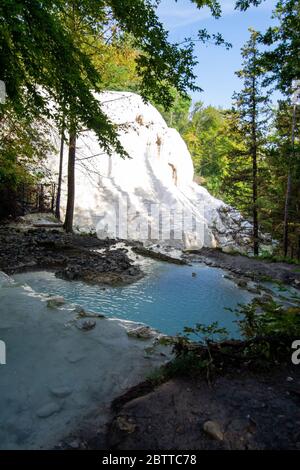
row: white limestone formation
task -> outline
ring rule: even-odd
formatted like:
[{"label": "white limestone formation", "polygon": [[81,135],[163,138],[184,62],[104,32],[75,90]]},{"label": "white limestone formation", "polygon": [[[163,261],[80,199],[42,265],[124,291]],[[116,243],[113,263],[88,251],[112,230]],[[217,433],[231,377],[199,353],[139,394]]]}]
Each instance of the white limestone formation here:
[{"label": "white limestone formation", "polygon": [[[206,189],[194,182],[194,170],[191,156],[184,141],[176,130],[168,127],[160,113],[150,104],[146,104],[139,95],[127,92],[105,92],[99,96],[103,110],[114,124],[118,124],[120,140],[131,159],[123,159],[115,153],[109,156],[103,152],[94,133],[89,131],[81,134],[77,142],[76,187],[74,226],[83,230],[97,230],[99,237],[116,237],[128,239],[139,239],[147,244],[159,241],[160,245],[170,245],[182,248],[197,248],[203,244],[210,247],[223,246],[234,246],[238,244],[233,234],[238,226],[245,224],[238,213],[221,201],[211,196]],[[65,149],[62,200],[62,210],[64,213],[66,202],[66,189],[67,149]],[[49,165],[55,178],[58,171],[58,155],[52,155]],[[56,147],[59,148],[59,137],[56,135]]]}]

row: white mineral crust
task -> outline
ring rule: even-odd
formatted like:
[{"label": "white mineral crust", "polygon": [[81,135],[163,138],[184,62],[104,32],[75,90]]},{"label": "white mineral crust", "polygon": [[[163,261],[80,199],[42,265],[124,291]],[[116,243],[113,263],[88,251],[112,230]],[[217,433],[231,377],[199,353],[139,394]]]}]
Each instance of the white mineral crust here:
[{"label": "white mineral crust", "polygon": [[[120,142],[131,158],[122,159],[116,152],[110,156],[103,152],[94,133],[89,131],[80,133],[77,143],[76,154],[76,188],[74,222],[74,227],[87,231],[96,229],[99,237],[118,237],[124,239],[139,239],[147,244],[159,241],[160,245],[169,245],[186,249],[197,248],[202,245],[210,247],[223,246],[233,246],[237,244],[231,234],[240,223],[247,225],[238,213],[221,201],[211,196],[207,190],[195,182],[192,158],[184,141],[176,130],[168,127],[164,119],[153,105],[145,103],[139,95],[128,92],[105,92],[98,96],[103,110],[114,124],[118,125]],[[62,213],[66,212],[67,148],[65,148],[62,196]],[[58,172],[59,159],[57,154],[49,158],[49,165],[55,179]],[[59,138],[58,133],[55,137],[55,146],[59,149]]]}]

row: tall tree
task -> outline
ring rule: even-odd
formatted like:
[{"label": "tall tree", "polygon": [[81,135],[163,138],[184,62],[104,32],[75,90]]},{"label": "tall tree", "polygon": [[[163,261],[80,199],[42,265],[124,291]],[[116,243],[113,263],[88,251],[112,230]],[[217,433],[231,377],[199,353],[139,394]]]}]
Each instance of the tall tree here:
[{"label": "tall tree", "polygon": [[60,220],[60,207],[61,195],[62,183],[63,165],[64,145],[65,137],[65,133],[64,124],[62,124],[60,140],[59,164],[59,169],[57,187],[56,197],[55,210],[55,215],[58,220]]},{"label": "tall tree", "polygon": [[[262,54],[261,63],[267,73],[265,84],[275,83],[276,87],[285,95],[289,97],[292,91],[292,81],[295,79],[300,79],[300,64],[299,60],[300,50],[300,42],[299,38],[300,24],[300,4],[298,0],[277,0],[273,16],[277,21],[275,25],[268,28],[266,32],[260,35],[260,42],[267,46],[267,50]],[[283,212],[283,238],[283,252],[287,254],[289,242],[288,238],[291,213],[290,215],[293,196],[291,193],[296,186],[292,180],[292,169],[295,165],[294,159],[296,158],[295,145],[289,146],[289,151],[285,154],[289,165],[284,165],[287,171],[286,178],[285,202]],[[252,4],[256,6],[260,4],[262,0],[237,0],[236,7],[244,11]],[[290,127],[294,129],[297,123],[291,120]],[[289,131],[289,139],[294,141],[295,135],[291,137],[291,131]],[[296,116],[296,111],[291,119],[295,120]]]},{"label": "tall tree", "polygon": [[[107,74],[102,78],[103,67],[111,64],[111,60],[107,55],[107,50],[114,51],[113,43],[110,38],[121,38],[129,34],[132,42],[132,48],[138,51],[134,57],[137,89],[145,99],[150,99],[160,102],[163,107],[168,108],[176,97],[176,92],[186,97],[187,89],[198,90],[194,83],[195,76],[192,71],[195,61],[193,57],[193,40],[187,40],[183,48],[168,42],[168,34],[160,23],[156,14],[153,2],[146,0],[133,2],[126,0],[121,1],[106,1],[105,18],[97,17],[98,11],[87,13],[84,7],[85,1],[67,2],[68,8],[66,24],[72,34],[76,39],[75,43],[90,59],[99,74],[98,86],[102,90],[107,82]],[[68,179],[68,193],[65,224],[66,231],[72,231],[75,190],[76,137],[80,129],[74,112],[73,127],[73,135],[70,135],[69,146]],[[214,15],[218,16],[217,2],[207,2]],[[104,58],[97,61],[97,54],[102,56],[104,51]],[[199,7],[203,6],[203,2],[195,2]],[[125,155],[124,151],[121,155]]]},{"label": "tall tree", "polygon": [[[269,28],[264,35],[261,36],[261,42],[270,47],[262,56],[262,62],[269,74],[267,81],[276,83],[278,88],[288,97],[292,91],[292,83],[294,79],[300,79],[300,65],[299,61],[300,47],[299,33],[300,27],[300,2],[295,0],[279,0],[276,5],[274,16],[278,21],[278,25]],[[287,256],[289,241],[289,229],[292,192],[292,174],[293,160],[295,160],[295,138],[296,116],[296,106],[294,104],[291,123],[291,143],[290,150],[287,154],[288,163],[287,168],[285,200],[283,219],[284,217],[283,230],[283,251],[285,256]]]},{"label": "tall tree", "polygon": [[[278,108],[274,111],[274,117],[270,133],[268,137],[268,144],[264,177],[262,183],[262,191],[263,195],[261,203],[261,211],[264,229],[280,242],[277,251],[285,256],[289,255],[291,258],[300,257],[300,210],[299,203],[300,199],[299,195],[300,187],[300,165],[299,130],[299,110],[296,115],[295,140],[293,147],[291,140],[291,124],[293,117],[293,109],[288,101],[280,100],[278,104]],[[288,250],[285,250],[285,228],[285,220],[283,216],[285,212],[286,201],[287,177],[290,173],[290,184],[289,209],[288,213],[289,217],[289,237]],[[292,158],[287,158],[287,156],[294,154]]]},{"label": "tall tree", "polygon": [[264,144],[264,135],[267,121],[269,97],[262,85],[263,75],[262,67],[259,62],[260,56],[258,48],[258,34],[255,30],[250,30],[250,39],[242,49],[242,59],[243,57],[242,69],[235,74],[243,80],[243,89],[234,95],[235,103],[240,116],[244,134],[246,138],[247,148],[252,161],[252,208],[253,230],[253,251],[256,256],[259,252],[259,231],[258,208],[258,181],[259,161],[262,157]]},{"label": "tall tree", "polygon": [[[182,46],[168,42],[168,34],[164,29],[157,16],[155,10],[157,3],[149,0],[81,0],[74,2],[40,0],[2,0],[0,7],[0,79],[6,83],[8,101],[17,115],[33,113],[37,116],[48,116],[60,121],[63,110],[67,130],[72,128],[76,119],[76,127],[82,125],[86,128],[94,130],[104,151],[111,153],[113,147],[120,155],[127,156],[119,141],[116,129],[103,113],[94,93],[102,89],[101,75],[84,49],[76,42],[76,38],[66,21],[67,15],[71,16],[75,10],[79,22],[83,20],[87,34],[96,35],[111,23],[115,24],[123,31],[132,35],[134,44],[139,51],[136,61],[136,71],[140,79],[140,92],[145,99],[150,98],[159,101],[167,107],[172,103],[173,97],[171,91],[174,88],[184,95],[188,89],[196,90],[193,68],[196,62],[193,53],[194,42],[190,39]],[[219,16],[219,3],[214,0],[194,0],[199,9],[205,5],[210,7],[213,15]],[[1,116],[5,113],[5,106],[0,105]]]},{"label": "tall tree", "polygon": [[300,64],[299,60],[300,46],[299,32],[300,30],[300,2],[297,0],[279,0],[276,4],[273,15],[277,22],[276,26],[269,27],[265,33],[260,35],[260,42],[269,47],[262,55],[262,62],[265,69],[269,73],[268,82],[275,82],[280,91],[286,95],[290,95],[291,91],[292,80],[296,79],[300,79]]}]

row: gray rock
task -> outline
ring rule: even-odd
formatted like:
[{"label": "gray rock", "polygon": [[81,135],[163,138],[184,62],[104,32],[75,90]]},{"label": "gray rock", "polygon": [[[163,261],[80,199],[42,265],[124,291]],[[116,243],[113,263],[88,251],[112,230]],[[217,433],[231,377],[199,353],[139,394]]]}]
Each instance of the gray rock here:
[{"label": "gray rock", "polygon": [[210,436],[212,438],[219,441],[223,441],[224,439],[224,435],[221,428],[220,424],[216,421],[209,420],[204,423],[203,428],[204,432]]},{"label": "gray rock", "polygon": [[41,418],[47,418],[60,411],[62,407],[62,406],[54,402],[49,402],[37,410],[37,416]]},{"label": "gray rock", "polygon": [[52,297],[47,300],[47,307],[50,308],[57,308],[65,304],[65,299],[61,296],[54,296],[56,297]]},{"label": "gray rock", "polygon": [[62,386],[60,387],[54,387],[50,389],[51,393],[55,396],[59,398],[64,398],[72,394],[73,390],[67,387]]},{"label": "gray rock", "polygon": [[80,449],[81,447],[81,443],[79,439],[75,439],[73,440],[68,444],[70,448],[75,449]]},{"label": "gray rock", "polygon": [[127,333],[129,337],[132,337],[140,339],[148,339],[152,338],[156,336],[155,332],[149,327],[147,326],[143,326],[130,330],[128,330]]},{"label": "gray rock", "polygon": [[105,315],[98,313],[90,312],[86,312],[83,307],[77,306],[76,307],[74,310],[78,315],[78,317],[83,318],[105,318]]},{"label": "gray rock", "polygon": [[247,289],[249,293],[257,294],[257,295],[261,294],[261,290],[259,288],[255,287],[248,287]]},{"label": "gray rock", "polygon": [[116,420],[117,427],[122,431],[128,433],[133,433],[135,430],[137,426],[136,425],[133,421],[124,416],[118,416]]},{"label": "gray rock", "polygon": [[85,331],[89,331],[96,327],[96,321],[92,320],[77,320],[75,324],[78,329]]},{"label": "gray rock", "polygon": [[236,283],[238,287],[242,288],[246,288],[247,286],[247,281],[243,279],[239,279]]},{"label": "gray rock", "polygon": [[74,364],[79,362],[84,359],[85,359],[86,356],[82,354],[78,353],[73,353],[75,354],[71,354],[67,359],[69,363]]}]

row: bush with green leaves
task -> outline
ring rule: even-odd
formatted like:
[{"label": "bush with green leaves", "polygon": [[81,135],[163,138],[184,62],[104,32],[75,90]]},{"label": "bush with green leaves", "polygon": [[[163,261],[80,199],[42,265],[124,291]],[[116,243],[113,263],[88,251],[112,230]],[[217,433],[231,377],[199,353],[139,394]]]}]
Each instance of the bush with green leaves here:
[{"label": "bush with green leaves", "polygon": [[162,381],[174,376],[183,375],[195,376],[205,373],[209,382],[213,373],[236,367],[245,366],[257,369],[265,369],[275,364],[290,361],[291,345],[294,340],[300,338],[300,297],[295,294],[288,297],[279,295],[280,303],[276,302],[271,298],[256,298],[248,304],[239,305],[233,312],[238,316],[237,320],[242,336],[242,340],[235,340],[229,339],[227,330],[219,326],[217,321],[209,325],[198,324],[194,327],[184,327],[184,334],[171,338],[164,339],[163,342],[173,346],[175,357],[168,365],[163,367],[155,378],[155,382]]}]

